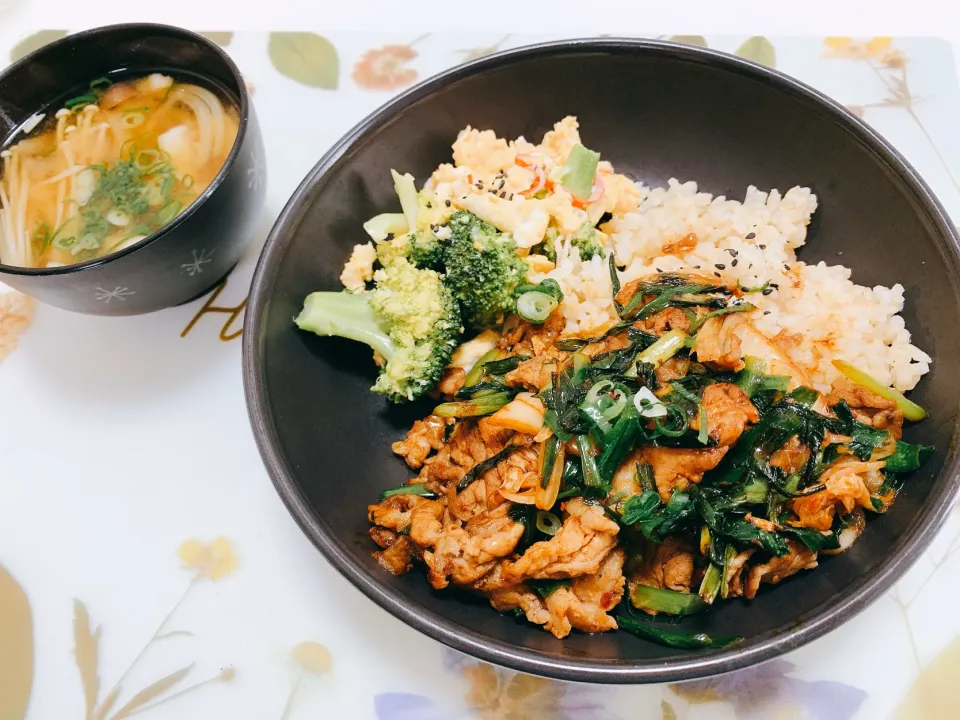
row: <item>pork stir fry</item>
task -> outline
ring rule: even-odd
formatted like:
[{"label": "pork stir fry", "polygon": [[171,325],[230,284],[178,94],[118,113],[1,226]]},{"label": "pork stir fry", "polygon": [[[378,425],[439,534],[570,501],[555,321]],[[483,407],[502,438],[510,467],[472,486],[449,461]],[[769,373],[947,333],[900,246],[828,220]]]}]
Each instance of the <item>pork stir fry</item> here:
[{"label": "pork stir fry", "polygon": [[714,646],[733,640],[659,629],[639,618],[700,612],[727,598],[754,599],[761,587],[817,567],[820,556],[846,550],[863,530],[865,513],[884,513],[895,499],[903,473],[917,469],[932,449],[901,441],[904,413],[899,403],[849,379],[839,380],[829,394],[819,394],[777,345],[754,330],[749,291],[695,275],[661,274],[615,289],[620,320],[597,337],[562,337],[563,319],[555,311],[539,323],[508,316],[493,347],[470,367],[450,368],[434,390],[445,400],[392,448],[417,474],[407,485],[387,491],[367,510],[378,561],[391,573],[403,574],[420,564],[434,589],[456,587],[486,596],[496,611],[513,613],[561,638],[574,631],[601,632],[621,628],[675,647]]}]

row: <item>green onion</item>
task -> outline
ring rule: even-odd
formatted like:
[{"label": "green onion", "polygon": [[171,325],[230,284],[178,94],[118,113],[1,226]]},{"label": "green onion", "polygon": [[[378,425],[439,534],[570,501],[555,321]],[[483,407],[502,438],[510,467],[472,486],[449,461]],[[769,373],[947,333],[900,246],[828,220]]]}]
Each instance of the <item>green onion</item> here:
[{"label": "green onion", "polygon": [[489,415],[509,403],[514,397],[514,392],[501,392],[480,396],[473,400],[443,403],[434,408],[434,414],[443,417],[473,417]]},{"label": "green onion", "polygon": [[464,386],[469,386],[477,384],[481,379],[484,373],[484,368],[487,362],[498,359],[503,352],[495,347],[480,357],[471,369],[467,374],[464,380]]},{"label": "green onion", "polygon": [[683,593],[667,589],[656,588],[638,583],[632,589],[630,599],[634,606],[643,610],[672,615],[689,615],[708,609],[708,605],[699,595],[692,593]]},{"label": "green onion", "polygon": [[549,294],[538,291],[530,291],[524,293],[517,298],[517,312],[524,319],[533,323],[540,324],[544,322],[558,306],[556,298]]},{"label": "green onion", "polygon": [[536,528],[543,533],[549,536],[555,536],[562,526],[562,521],[553,513],[548,511],[538,510],[536,518]]},{"label": "green onion", "polygon": [[727,545],[724,552],[723,566],[720,586],[721,596],[724,600],[728,597],[729,589],[729,577],[730,566],[737,553],[736,548],[732,545]]},{"label": "green onion", "polygon": [[424,483],[414,483],[382,491],[380,495],[380,500],[399,495],[414,495],[431,498],[437,498],[436,494],[429,490]]},{"label": "green onion", "polygon": [[105,77],[101,77],[90,82],[89,87],[91,91],[99,91],[100,89],[104,89],[112,85],[113,83],[110,79]]},{"label": "green onion", "polygon": [[600,412],[603,418],[610,423],[620,415],[627,404],[627,392],[625,387],[615,385],[611,380],[603,380],[593,386],[586,396],[584,404],[596,407]]},{"label": "green onion", "polygon": [[586,148],[581,144],[577,144],[572,148],[562,169],[561,183],[564,188],[573,195],[582,199],[588,198],[591,194],[595,181],[600,155]]},{"label": "green onion", "polygon": [[647,463],[643,463],[637,462],[635,473],[635,478],[638,485],[645,492],[651,492],[656,491],[655,479],[655,475],[652,464]]},{"label": "green onion", "polygon": [[709,441],[708,428],[708,415],[705,406],[701,403],[699,406],[699,424],[698,441],[705,446]]},{"label": "green onion", "polygon": [[178,215],[183,207],[182,203],[178,201],[173,201],[159,210],[157,213],[157,220],[160,225],[166,225]]},{"label": "green onion", "polygon": [[741,292],[748,293],[761,293],[765,290],[770,286],[770,281],[768,280],[760,286],[752,287],[747,287],[742,285],[738,285]]},{"label": "green onion", "polygon": [[671,330],[663,335],[652,345],[638,355],[637,360],[654,366],[658,366],[681,350],[684,346],[687,335],[683,330]]},{"label": "green onion", "polygon": [[673,422],[673,427],[668,427],[663,425],[659,417],[654,420],[656,429],[664,436],[674,438],[679,437],[686,433],[688,426],[687,418],[684,412],[673,404],[666,406],[667,412],[667,418]]},{"label": "green onion", "polygon": [[589,487],[605,489],[609,489],[600,474],[597,465],[596,458],[594,452],[594,444],[591,438],[587,435],[577,435],[576,440],[582,466],[584,484]]},{"label": "green onion", "polygon": [[628,497],[621,506],[621,516],[620,520],[623,525],[633,525],[637,523],[650,520],[663,506],[658,492],[652,489],[645,489],[641,494]]},{"label": "green onion", "polygon": [[494,467],[511,454],[525,445],[518,444],[516,445],[507,445],[501,450],[485,460],[478,463],[465,474],[457,484],[457,493],[461,492],[480,476]]},{"label": "green onion", "polygon": [[723,569],[714,564],[710,563],[704,575],[699,591],[699,597],[708,604],[712,604],[720,592],[723,581]]},{"label": "green onion", "polygon": [[92,93],[88,93],[67,100],[64,104],[65,108],[72,111],[84,107],[91,104],[95,104],[99,99],[97,95]]},{"label": "green onion", "polygon": [[551,278],[547,278],[536,284],[525,284],[518,287],[515,292],[518,297],[528,292],[541,292],[552,296],[559,302],[563,301],[564,295],[558,282]]},{"label": "green onion", "polygon": [[513,370],[517,369],[521,363],[529,359],[530,356],[521,354],[497,359],[489,360],[483,365],[483,373],[492,376],[502,376]]},{"label": "green onion", "polygon": [[570,579],[565,579],[551,580],[533,580],[527,581],[535,592],[543,599],[545,599],[557,590],[570,587]]},{"label": "green onion", "polygon": [[621,284],[617,270],[614,254],[611,249],[608,256],[608,268],[610,276],[612,289],[612,295],[615,297],[619,292],[621,288]]},{"label": "green onion", "polygon": [[618,626],[625,631],[664,646],[679,649],[692,649],[721,648],[742,640],[741,636],[711,636],[704,633],[689,633],[677,630],[662,629],[649,626],[644,622],[621,616],[617,616]]},{"label": "green onion", "polygon": [[910,472],[919,468],[934,451],[934,447],[907,443],[902,441],[897,441],[895,453],[886,458],[884,468],[887,472],[896,473]]},{"label": "green onion", "polygon": [[546,488],[550,482],[559,449],[561,441],[555,434],[547,440],[544,447],[544,455],[541,469],[540,488]]},{"label": "green onion", "polygon": [[893,388],[885,386],[873,377],[842,360],[833,360],[833,366],[852,381],[870,390],[883,397],[896,403],[906,419],[913,421],[920,421],[927,416],[926,411],[919,405],[909,400],[902,394]]},{"label": "green onion", "polygon": [[666,406],[653,393],[648,387],[641,387],[634,396],[634,404],[639,413],[644,417],[649,418],[664,417],[668,412]]},{"label": "green onion", "polygon": [[745,312],[755,310],[757,306],[744,302],[736,305],[732,304],[727,306],[710,312],[704,315],[692,323],[689,328],[688,332],[692,334],[696,333],[709,319],[733,313]]},{"label": "green onion", "polygon": [[735,384],[739,387],[752,399],[759,392],[767,391],[786,392],[791,378],[787,376],[777,375],[766,375],[767,365],[765,361],[758,358],[748,356],[744,358],[745,367],[738,375]]}]

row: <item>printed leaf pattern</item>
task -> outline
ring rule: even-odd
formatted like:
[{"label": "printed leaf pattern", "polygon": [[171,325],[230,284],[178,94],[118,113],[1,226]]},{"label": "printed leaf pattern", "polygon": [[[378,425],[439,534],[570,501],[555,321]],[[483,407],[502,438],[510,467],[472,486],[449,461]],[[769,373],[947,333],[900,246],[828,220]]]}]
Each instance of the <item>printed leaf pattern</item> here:
[{"label": "printed leaf pattern", "polygon": [[920,718],[924,720],[951,720],[957,717],[957,705],[960,694],[957,689],[957,682],[960,677],[960,638],[955,638],[951,644],[936,657],[932,663],[922,669],[916,680],[894,715],[897,720],[914,720]]},{"label": "printed leaf pattern", "polygon": [[661,720],[678,720],[678,714],[670,703],[665,700],[661,700]]},{"label": "printed leaf pattern", "polygon": [[760,36],[754,36],[747,40],[736,49],[735,54],[741,57],[772,68],[776,68],[776,52],[774,46],[767,38]]},{"label": "printed leaf pattern", "polygon": [[48,44],[67,36],[69,31],[63,30],[42,30],[23,39],[12,48],[10,55],[11,63],[18,60]]},{"label": "printed leaf pattern", "polygon": [[128,717],[136,710],[174,686],[185,678],[195,666],[192,662],[191,664],[162,678],[148,686],[133,696],[130,701],[126,704],[113,716],[111,720],[122,720]]},{"label": "printed leaf pattern", "polygon": [[223,47],[229,46],[233,40],[234,34],[233,32],[201,32],[200,34],[215,43]]},{"label": "printed leaf pattern", "polygon": [[708,48],[708,43],[705,37],[694,35],[673,35],[668,38],[669,41],[679,43]]},{"label": "printed leaf pattern", "polygon": [[75,659],[80,675],[83,689],[85,705],[85,717],[89,720],[93,717],[100,688],[100,682],[97,669],[99,660],[99,643],[101,632],[99,627],[91,631],[89,614],[83,602],[74,599],[74,627]]},{"label": "printed leaf pattern", "polygon": [[339,82],[339,57],[335,46],[328,40],[316,34],[307,32],[270,32],[268,50],[270,59],[274,67],[284,76],[309,87],[332,90],[337,89]]},{"label": "printed leaf pattern", "polygon": [[17,581],[0,565],[0,717],[17,719],[25,717],[31,694],[34,670],[34,651],[32,614],[26,594]]}]

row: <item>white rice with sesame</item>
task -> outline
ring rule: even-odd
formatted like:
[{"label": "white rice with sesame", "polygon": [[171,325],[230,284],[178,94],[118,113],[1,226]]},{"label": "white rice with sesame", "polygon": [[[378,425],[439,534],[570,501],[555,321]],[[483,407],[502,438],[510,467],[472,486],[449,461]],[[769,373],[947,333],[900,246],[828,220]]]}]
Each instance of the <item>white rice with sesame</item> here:
[{"label": "white rice with sesame", "polygon": [[[851,281],[851,270],[841,265],[809,264],[796,260],[796,252],[805,242],[807,228],[818,201],[808,188],[794,187],[783,195],[778,191],[763,192],[750,186],[743,202],[699,192],[696,183],[670,180],[666,188],[639,187],[641,198],[638,210],[616,218],[606,225],[624,283],[653,273],[685,270],[722,277],[724,281],[751,288],[769,284],[766,293],[751,293],[748,297],[758,308],[752,323],[769,338],[802,335],[803,343],[778,342],[796,364],[807,370],[818,389],[827,390],[839,374],[830,362],[840,358],[901,391],[911,390],[929,369],[930,357],[914,345],[899,313],[903,307],[903,286],[865,288]],[[562,305],[567,333],[586,333],[615,321],[608,267],[599,256],[583,263],[578,253],[562,245],[558,248],[556,268],[536,278],[554,277],[566,293]],[[697,236],[672,254],[665,254],[664,248],[692,234]]]}]

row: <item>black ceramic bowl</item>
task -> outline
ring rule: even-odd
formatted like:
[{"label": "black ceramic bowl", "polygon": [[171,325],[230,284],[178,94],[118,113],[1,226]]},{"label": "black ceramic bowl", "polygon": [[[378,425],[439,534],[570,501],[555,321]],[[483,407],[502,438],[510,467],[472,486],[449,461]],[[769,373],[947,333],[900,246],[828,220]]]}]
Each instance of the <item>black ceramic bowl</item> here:
[{"label": "black ceramic bowl", "polygon": [[168,225],[135,245],[103,258],[59,268],[29,269],[0,264],[0,280],[43,302],[78,312],[101,315],[129,315],[149,312],[183,303],[201,294],[229,272],[236,263],[251,238],[265,201],[266,163],[260,128],[242,76],[232,60],[215,44],[194,33],[179,28],[148,24],[128,24],[100,28],[72,35],[48,45],[27,56],[0,73],[0,140],[4,143],[34,112],[57,109],[56,102],[64,100],[65,94],[98,78],[118,71],[145,72],[161,71],[218,87],[236,102],[240,115],[239,133],[225,164],[213,182],[190,207]]},{"label": "black ceramic bowl", "polygon": [[[960,381],[960,308],[957,234],[939,203],[912,168],[880,137],[829,99],[781,74],[719,53],[656,42],[608,39],[557,43],[519,49],[457,67],[411,90],[358,125],[318,163],[288,204],[269,238],[254,277],[244,334],[244,368],[247,398],[256,438],[270,475],[296,521],[326,557],[364,593],[406,623],[451,646],[493,662],[527,671],[572,680],[608,682],[676,681],[732,670],[775,656],[814,639],[851,618],[892,585],[924,550],[953,504],[958,481],[954,448]],[[681,651],[659,647],[622,632],[597,635],[574,634],[563,640],[449,592],[433,592],[419,572],[396,579],[372,560],[365,508],[383,488],[403,484],[411,473],[389,448],[428,407],[391,407],[368,390],[376,374],[367,348],[298,331],[291,322],[309,291],[339,288],[337,277],[353,243],[367,241],[360,223],[397,205],[388,169],[410,170],[421,183],[439,163],[449,161],[451,142],[464,125],[494,129],[502,136],[536,138],[567,113],[578,116],[585,145],[601,152],[617,169],[647,183],[663,184],[671,177],[698,180],[705,191],[742,198],[748,184],[786,189],[796,184],[811,186],[821,201],[801,258],[851,266],[856,283],[906,286],[906,324],[935,362],[913,396],[931,412],[928,420],[909,429],[906,438],[938,446],[935,457],[909,480],[893,510],[871,520],[862,538],[846,554],[822,560],[820,568],[766,588],[752,601],[723,602],[710,613],[685,619],[687,629],[743,635],[742,643],[717,651]]]}]

